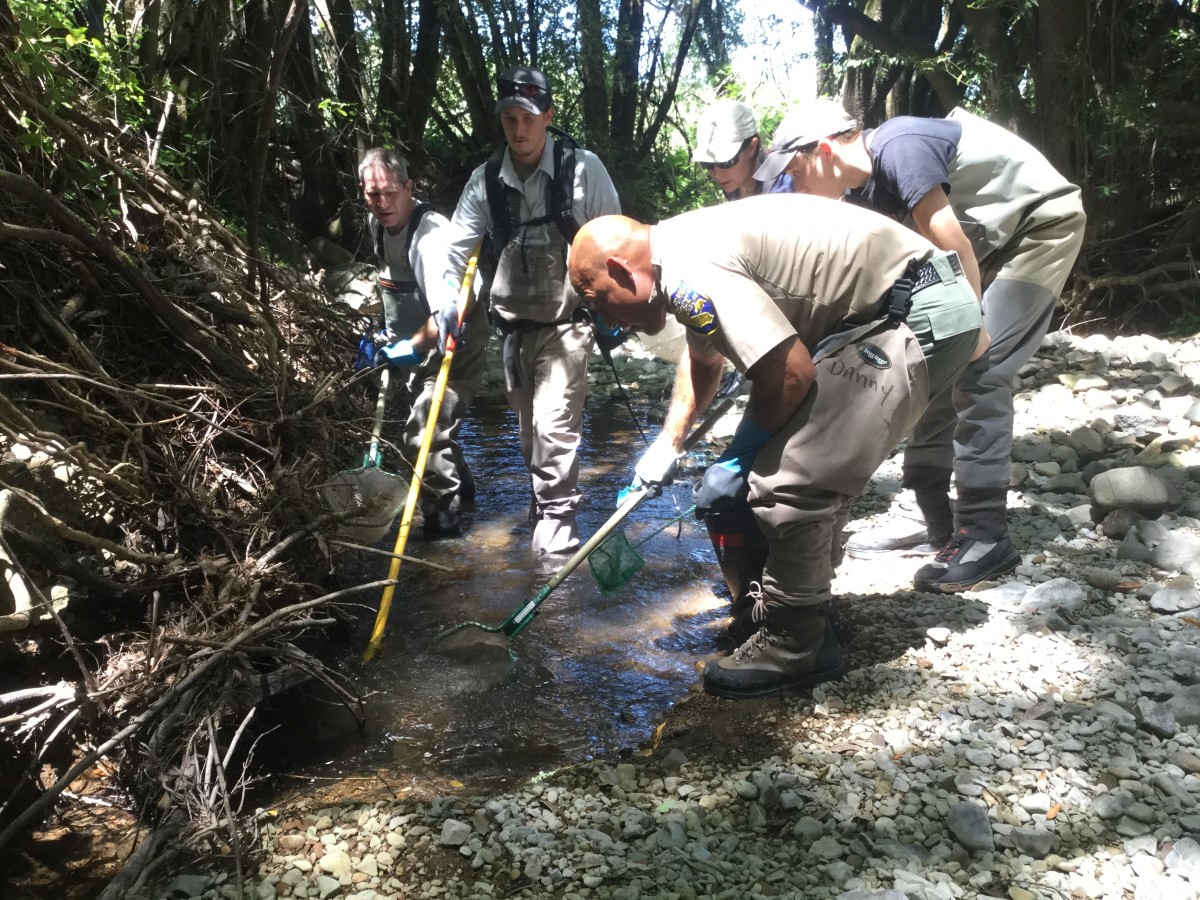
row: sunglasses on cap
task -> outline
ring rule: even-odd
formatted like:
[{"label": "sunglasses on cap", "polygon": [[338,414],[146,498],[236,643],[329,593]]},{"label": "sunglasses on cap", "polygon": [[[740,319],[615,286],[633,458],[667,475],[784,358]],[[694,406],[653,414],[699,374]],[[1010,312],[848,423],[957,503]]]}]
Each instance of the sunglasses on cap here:
[{"label": "sunglasses on cap", "polygon": [[706,171],[710,171],[714,168],[724,170],[731,168],[736,165],[742,155],[749,146],[750,142],[753,138],[747,138],[734,157],[724,162],[715,163],[711,162],[704,162],[697,164]]},{"label": "sunglasses on cap", "polygon": [[548,92],[542,87],[533,83],[502,80],[499,83],[499,93],[502,98],[513,97],[520,97],[530,99],[543,99]]}]

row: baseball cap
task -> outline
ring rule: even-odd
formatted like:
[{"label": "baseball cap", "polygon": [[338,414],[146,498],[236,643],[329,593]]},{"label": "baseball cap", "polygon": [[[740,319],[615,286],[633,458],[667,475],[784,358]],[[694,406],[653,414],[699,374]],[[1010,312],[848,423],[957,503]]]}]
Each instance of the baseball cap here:
[{"label": "baseball cap", "polygon": [[770,183],[781,174],[800,149],[815,144],[821,140],[851,130],[859,124],[838,102],[829,98],[818,98],[805,104],[795,107],[787,113],[777,127],[766,159],[753,175],[756,180]]},{"label": "baseball cap", "polygon": [[543,72],[533,67],[512,67],[501,74],[497,84],[499,100],[494,111],[499,114],[505,108],[518,107],[536,114],[544,113],[552,104],[552,96],[548,80]]},{"label": "baseball cap", "polygon": [[730,99],[716,101],[704,109],[697,122],[697,144],[691,160],[695,163],[724,163],[734,158],[740,150],[744,141],[758,132],[754,112],[744,103]]}]

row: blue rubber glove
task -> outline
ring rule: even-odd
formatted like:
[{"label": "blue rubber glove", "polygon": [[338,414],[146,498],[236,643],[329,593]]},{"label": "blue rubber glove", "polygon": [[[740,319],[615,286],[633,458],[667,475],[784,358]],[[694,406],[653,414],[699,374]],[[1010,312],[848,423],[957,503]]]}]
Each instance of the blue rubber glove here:
[{"label": "blue rubber glove", "polygon": [[723,512],[744,504],[748,493],[748,478],[749,470],[744,471],[729,467],[728,462],[712,464],[706,471],[694,494],[697,518],[702,518],[710,512]]},{"label": "blue rubber glove", "polygon": [[384,345],[378,349],[375,358],[376,365],[412,366],[418,364],[419,357],[410,340],[400,340],[393,343]]},{"label": "blue rubber glove", "polygon": [[709,512],[722,512],[742,504],[748,494],[748,478],[754,459],[761,448],[775,433],[758,425],[744,416],[736,429],[730,444],[713,465],[708,468],[695,492],[696,516],[701,519]]}]

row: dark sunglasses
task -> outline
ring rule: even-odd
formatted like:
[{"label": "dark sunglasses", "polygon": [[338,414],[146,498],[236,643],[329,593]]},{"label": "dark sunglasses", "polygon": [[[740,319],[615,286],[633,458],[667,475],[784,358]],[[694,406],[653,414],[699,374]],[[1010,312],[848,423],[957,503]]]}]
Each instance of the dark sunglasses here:
[{"label": "dark sunglasses", "polygon": [[542,98],[547,94],[546,90],[538,85],[530,83],[504,80],[499,82],[500,97],[514,97],[518,96],[529,99]]},{"label": "dark sunglasses", "polygon": [[750,141],[754,138],[748,138],[743,144],[734,157],[727,161],[717,163],[707,162],[699,163],[699,166],[706,171],[710,171],[715,168],[725,170],[731,168],[736,165],[742,155],[750,145]]}]

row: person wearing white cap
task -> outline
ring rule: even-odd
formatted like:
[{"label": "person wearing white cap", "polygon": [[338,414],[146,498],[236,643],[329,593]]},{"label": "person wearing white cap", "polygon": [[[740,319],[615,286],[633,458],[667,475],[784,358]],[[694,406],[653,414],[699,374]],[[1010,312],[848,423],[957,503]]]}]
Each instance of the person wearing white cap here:
[{"label": "person wearing white cap", "polygon": [[[480,256],[480,270],[490,274],[488,301],[493,323],[504,336],[504,364],[507,400],[518,419],[521,449],[529,473],[531,492],[532,551],[539,555],[560,555],[575,550],[580,543],[576,515],[582,499],[578,486],[580,442],[593,330],[567,282],[568,249],[574,230],[594,217],[621,211],[617,192],[600,158],[564,137],[547,134],[554,112],[551,88],[544,72],[522,65],[504,71],[497,80],[497,110],[506,144],[473,171],[460,197],[451,224],[446,278],[453,283],[461,282],[470,250],[486,237]],[[456,308],[442,309],[439,328],[454,333]],[[486,342],[485,335],[466,339]]]},{"label": "person wearing white cap", "polygon": [[719,99],[705,108],[697,121],[697,144],[692,156],[693,162],[706,170],[711,180],[724,194],[728,201],[765,193],[788,193],[792,191],[791,178],[785,174],[777,174],[769,179],[756,180],[755,172],[765,159],[754,113],[747,104],[731,99]]},{"label": "person wearing white cap", "polygon": [[[967,368],[955,390],[931,405],[916,427],[904,453],[900,516],[882,527],[854,535],[845,548],[850,556],[871,557],[901,552],[936,553],[934,561],[916,571],[913,584],[919,589],[956,593],[1016,567],[1021,559],[1008,534],[1006,511],[1013,429],[1012,379],[1038,348],[1082,243],[1086,218],[1078,188],[1061,175],[1038,150],[1009,131],[957,108],[945,120],[902,116],[865,131],[837,102],[823,98],[789,111],[777,130],[767,160],[755,175],[761,179],[786,171],[793,176],[795,191],[846,200],[904,220],[943,250],[955,251],[982,305],[985,325],[993,341],[987,354]],[[957,492],[952,505],[949,495],[951,477]]]}]

